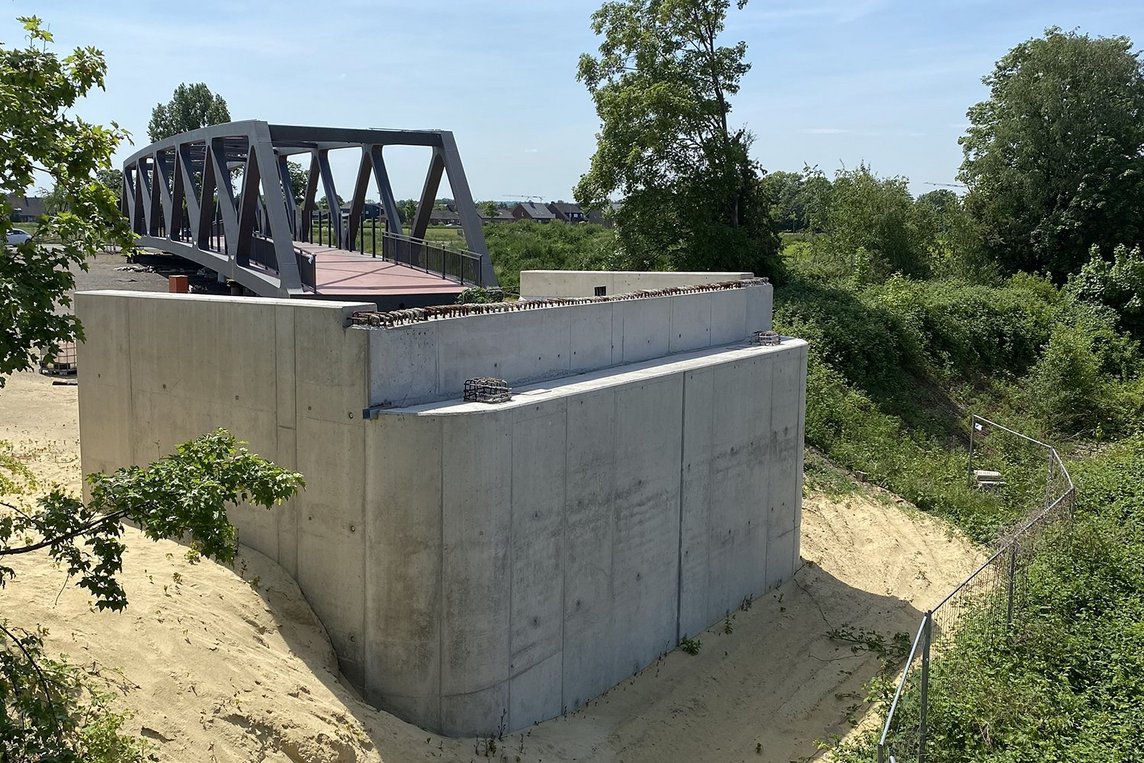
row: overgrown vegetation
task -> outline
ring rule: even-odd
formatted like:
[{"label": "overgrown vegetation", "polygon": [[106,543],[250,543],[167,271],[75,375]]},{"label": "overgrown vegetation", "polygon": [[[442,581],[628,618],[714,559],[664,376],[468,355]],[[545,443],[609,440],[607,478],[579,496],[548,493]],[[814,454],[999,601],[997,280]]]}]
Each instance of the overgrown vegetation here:
[{"label": "overgrown vegetation", "polygon": [[[1027,591],[1022,613],[1004,639],[989,631],[982,619],[970,617],[962,624],[953,642],[933,663],[928,723],[927,759],[941,763],[959,761],[1103,761],[1144,759],[1144,595],[1144,435],[1135,435],[1073,468],[1079,495],[1074,523],[1051,529],[1041,542],[1027,572]],[[875,760],[873,735],[839,749],[837,757],[842,763]],[[900,708],[907,725],[917,714],[915,693]]]},{"label": "overgrown vegetation", "polygon": [[519,288],[519,275],[521,270],[563,269],[568,270],[596,270],[621,269],[615,250],[614,230],[599,225],[554,223],[545,224],[529,221],[521,221],[508,224],[485,225],[484,232],[500,287],[513,292]]}]

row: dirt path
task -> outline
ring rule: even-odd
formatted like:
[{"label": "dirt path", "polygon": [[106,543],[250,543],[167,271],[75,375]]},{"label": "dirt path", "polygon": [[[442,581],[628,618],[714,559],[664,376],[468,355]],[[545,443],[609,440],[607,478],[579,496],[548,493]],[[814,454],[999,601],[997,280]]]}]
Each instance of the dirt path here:
[{"label": "dirt path", "polygon": [[[785,761],[814,758],[817,740],[845,734],[863,711],[863,685],[878,668],[878,658],[827,637],[832,628],[866,629],[886,636],[914,629],[921,613],[971,569],[978,552],[944,525],[871,490],[834,498],[809,492],[804,499],[802,554],[807,563],[791,581],[701,635],[702,649],[695,657],[676,651],[578,711],[505,738],[491,758],[512,761]],[[88,600],[42,558],[21,560],[17,578],[0,594],[0,613],[13,625],[49,627],[49,648],[95,669],[124,695],[123,706],[135,712],[130,728],[153,740],[162,761],[345,761],[470,760],[484,757],[484,743],[440,738],[364,705],[339,682],[328,638],[297,587],[272,561],[247,551],[233,570],[208,562],[190,565],[177,543],[150,543],[129,529],[123,579],[132,605],[122,614],[93,613]],[[25,374],[14,376],[0,393],[0,436],[45,479],[79,489],[76,387],[53,386],[47,377]]]}]

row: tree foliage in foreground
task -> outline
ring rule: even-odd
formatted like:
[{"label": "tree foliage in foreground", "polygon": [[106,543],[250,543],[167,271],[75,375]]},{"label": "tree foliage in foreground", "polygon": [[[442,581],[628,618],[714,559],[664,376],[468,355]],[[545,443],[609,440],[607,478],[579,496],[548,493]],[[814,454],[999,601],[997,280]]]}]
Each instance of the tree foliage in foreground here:
[{"label": "tree foliage in foreground", "polygon": [[[6,374],[32,367],[36,347],[52,352],[60,341],[72,340],[80,330],[74,316],[65,311],[56,312],[55,306],[68,307],[74,280],[71,268],[86,268],[86,261],[107,240],[130,248],[132,235],[118,208],[118,194],[99,181],[98,172],[110,169],[110,156],[126,133],[113,123],[111,127],[90,124],[68,113],[78,100],[94,88],[104,87],[106,68],[101,54],[93,48],[78,48],[63,58],[46,49],[53,39],[35,17],[21,18],[30,43],[25,48],[0,48],[0,189],[22,191],[33,185],[37,170],[54,179],[54,195],[61,200],[59,213],[42,221],[36,237],[62,241],[60,246],[44,247],[32,240],[16,247],[0,247],[0,387]],[[12,228],[6,195],[0,195],[0,234]]]},{"label": "tree foliage in foreground", "polygon": [[[64,243],[45,247],[34,239],[16,247],[0,246],[0,387],[8,374],[31,367],[37,347],[52,352],[60,342],[81,335],[75,316],[55,308],[68,306],[74,283],[71,268],[86,268],[86,261],[108,238],[129,249],[133,239],[120,210],[109,160],[124,131],[90,124],[69,113],[79,99],[104,83],[106,66],[100,51],[83,47],[62,58],[49,49],[52,38],[35,17],[21,19],[30,41],[26,48],[0,50],[0,189],[27,189],[37,171],[51,177],[59,204],[57,214],[41,223],[37,236],[51,235]],[[92,498],[87,504],[57,488],[32,503],[8,495],[35,490],[35,476],[0,442],[0,572],[0,589],[15,579],[14,558],[42,551],[92,596],[99,609],[121,610],[128,602],[117,577],[122,567],[122,520],[134,521],[149,538],[186,538],[192,550],[225,561],[234,557],[236,534],[226,515],[227,506],[248,503],[269,507],[294,495],[303,485],[302,475],[276,466],[241,447],[231,434],[219,430],[180,446],[176,453],[145,468],[131,467],[88,477]],[[43,630],[30,630],[0,620],[0,762],[139,761],[142,742],[119,733],[125,716],[108,710],[107,696],[92,688],[83,671],[43,655]],[[11,228],[7,202],[0,195],[0,233]]]},{"label": "tree foliage in foreground", "polygon": [[1108,257],[1116,244],[1136,245],[1144,235],[1144,68],[1128,37],[1095,38],[1051,27],[1044,36],[1016,45],[983,81],[990,89],[990,98],[970,108],[968,115],[971,125],[961,142],[965,154],[959,178],[970,187],[966,205],[985,230],[987,251],[1007,272],[1049,270],[1059,283],[1089,260],[1089,248],[1095,245]]},{"label": "tree foliage in foreground", "polygon": [[[144,468],[134,466],[88,476],[92,497],[87,505],[57,488],[38,499],[35,509],[0,501],[0,588],[16,577],[16,571],[5,563],[15,557],[43,550],[79,586],[90,592],[97,608],[118,611],[127,606],[126,594],[117,577],[122,569],[122,520],[134,522],[149,539],[182,538],[195,556],[200,553],[222,562],[232,561],[237,545],[236,531],[227,518],[227,509],[243,502],[268,508],[293,496],[305,484],[300,474],[278,467],[241,446],[231,434],[220,429],[178,446],[175,453]],[[119,736],[116,716],[102,712],[107,702],[97,691],[88,702],[77,702],[87,691],[83,678],[63,663],[43,659],[42,632],[17,631],[0,622],[5,642],[0,648],[0,761],[91,761],[92,744],[114,745],[122,754],[109,760],[132,759],[139,747]],[[111,725],[110,731],[92,740],[92,723],[97,728]]]},{"label": "tree foliage in foreground", "polygon": [[152,143],[180,133],[216,124],[226,123],[231,119],[226,102],[221,96],[213,93],[205,83],[196,83],[189,85],[182,83],[176,88],[170,101],[158,104],[153,108],[148,127],[148,136]]},{"label": "tree foliage in foreground", "polygon": [[592,30],[602,38],[597,55],[583,54],[577,74],[592,95],[601,124],[597,147],[589,169],[575,189],[576,200],[588,208],[602,210],[615,195],[623,201],[614,216],[618,242],[627,267],[639,269],[748,270],[764,276],[778,273],[778,240],[772,227],[766,196],[761,191],[762,170],[750,156],[753,134],[730,124],[731,98],[738,92],[742,76],[749,70],[743,41],[729,47],[721,44],[729,0],[614,0],[603,4],[592,16]]}]

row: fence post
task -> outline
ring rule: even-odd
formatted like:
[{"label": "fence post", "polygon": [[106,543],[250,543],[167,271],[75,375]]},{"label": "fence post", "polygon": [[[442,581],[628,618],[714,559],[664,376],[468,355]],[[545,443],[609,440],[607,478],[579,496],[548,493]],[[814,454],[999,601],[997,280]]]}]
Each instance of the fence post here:
[{"label": "fence post", "polygon": [[933,611],[926,611],[923,616],[923,640],[921,690],[918,737],[918,763],[924,763],[925,759],[927,730],[928,701],[929,697],[929,682],[931,647],[933,632]]},{"label": "fence post", "polygon": [[1007,633],[1012,624],[1014,601],[1016,571],[1017,565],[1017,557],[1019,546],[1019,541],[1015,538],[1010,548],[1010,552],[1008,568],[1007,603]]},{"label": "fence post", "polygon": [[969,434],[969,443],[967,467],[967,485],[973,488],[973,467],[974,445],[974,439],[976,416],[971,413],[971,424]]}]

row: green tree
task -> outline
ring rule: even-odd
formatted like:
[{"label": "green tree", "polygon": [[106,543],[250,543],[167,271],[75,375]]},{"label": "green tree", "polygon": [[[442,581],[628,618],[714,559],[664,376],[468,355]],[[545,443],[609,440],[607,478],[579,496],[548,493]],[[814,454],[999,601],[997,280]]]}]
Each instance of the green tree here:
[{"label": "green tree", "polygon": [[729,0],[614,0],[603,4],[592,16],[592,30],[602,38],[597,57],[587,53],[580,57],[578,77],[592,95],[601,126],[590,168],[575,188],[576,200],[588,209],[603,210],[614,195],[623,199],[614,216],[618,242],[628,267],[706,270],[743,269],[774,276],[778,269],[778,243],[761,183],[762,170],[750,156],[753,134],[729,124],[730,98],[738,92],[742,76],[749,70],[743,41],[729,47],[721,44]]},{"label": "green tree", "polygon": [[908,180],[903,177],[879,178],[864,164],[853,170],[840,170],[833,181],[825,217],[826,235],[815,241],[815,245],[828,257],[842,264],[861,281],[882,281],[893,273],[922,277],[928,274],[928,240],[925,230],[920,226],[913,199],[908,190]]},{"label": "green tree", "polygon": [[[50,176],[62,210],[40,229],[64,242],[58,246],[40,246],[35,240],[0,251],[0,388],[10,373],[32,367],[35,347],[53,353],[62,341],[82,336],[78,322],[66,309],[74,283],[71,268],[83,268],[106,236],[130,249],[133,238],[118,208],[117,194],[103,182],[111,172],[110,157],[125,134],[118,128],[93,125],[69,114],[77,101],[105,82],[106,66],[100,51],[84,47],[62,57],[49,50],[52,38],[36,17],[21,18],[30,43],[23,49],[0,49],[0,188],[26,188],[37,170]],[[301,475],[278,467],[242,448],[232,435],[220,430],[178,447],[176,453],[145,468],[134,467],[88,477],[92,499],[86,504],[56,488],[32,502],[6,496],[34,483],[33,474],[2,446],[0,451],[0,569],[0,589],[16,577],[9,559],[42,550],[93,596],[97,607],[118,610],[127,604],[118,579],[123,551],[121,519],[133,520],[149,538],[187,538],[193,551],[227,561],[235,551],[235,531],[227,519],[226,507],[243,502],[269,507],[295,494],[303,485]],[[119,734],[123,718],[109,713],[100,694],[91,694],[80,670],[43,657],[42,631],[27,631],[0,620],[0,761],[121,761],[141,759],[141,744]],[[10,228],[7,201],[0,196],[0,228]]]},{"label": "green tree", "polygon": [[309,170],[299,163],[292,161],[287,161],[287,167],[291,188],[291,192],[295,204],[302,204],[307,188],[309,176]]},{"label": "green tree", "polygon": [[97,170],[96,175],[96,180],[111,190],[117,195],[120,193],[123,183],[122,169],[112,167],[103,169]]},{"label": "green tree", "polygon": [[987,252],[1009,272],[1049,270],[1059,282],[1086,263],[1090,246],[1097,245],[1107,257],[1114,245],[1140,243],[1144,227],[1144,68],[1128,37],[1095,38],[1051,27],[1043,36],[1016,45],[983,81],[990,89],[990,98],[969,109],[970,128],[960,141],[965,155],[959,178],[969,187],[967,207],[983,228]]},{"label": "green tree", "polygon": [[938,189],[919,196],[915,201],[916,225],[922,238],[928,242],[929,269],[932,275],[938,277],[954,277],[973,282],[996,282],[996,267],[982,254],[979,228],[970,216],[961,196],[947,189]]},{"label": "green tree", "polygon": [[[61,213],[45,220],[36,237],[63,241],[60,246],[40,247],[35,239],[17,247],[0,247],[0,384],[8,373],[32,368],[37,347],[53,354],[60,342],[74,339],[80,330],[73,314],[55,307],[68,307],[74,280],[70,268],[83,268],[88,258],[98,250],[104,237],[129,249],[131,233],[118,208],[118,194],[95,179],[100,171],[109,170],[112,152],[126,133],[114,125],[107,127],[90,124],[69,114],[76,102],[94,88],[103,88],[106,67],[101,54],[93,48],[79,48],[63,58],[46,49],[53,39],[35,17],[20,18],[30,39],[27,48],[0,48],[0,170],[0,188],[21,189],[33,185],[37,169],[53,179]],[[6,198],[0,195],[0,233],[10,230],[10,210]]]},{"label": "green tree", "polygon": [[808,228],[806,201],[803,185],[803,174],[783,171],[767,172],[761,183],[761,190],[765,194],[778,230],[786,232],[801,232]]},{"label": "green tree", "polygon": [[1102,257],[1098,249],[1094,247],[1089,261],[1069,281],[1069,291],[1085,302],[1111,307],[1117,314],[1120,326],[1140,339],[1144,339],[1144,259],[1139,244],[1131,249],[1121,244],[1114,248],[1111,261]]},{"label": "green tree", "polygon": [[153,108],[148,127],[148,135],[151,142],[155,142],[170,136],[211,125],[229,122],[231,118],[226,102],[222,97],[212,92],[205,83],[197,83],[189,85],[183,83],[176,88],[170,101],[165,104],[159,103]]},{"label": "green tree", "polygon": [[418,202],[412,199],[405,199],[397,202],[397,209],[402,218],[401,222],[406,225],[412,224],[412,220],[416,213]]}]

